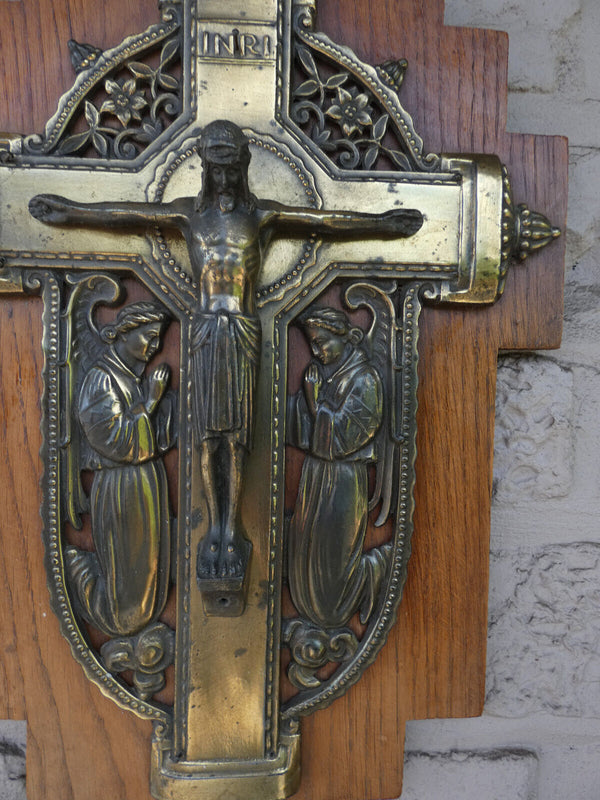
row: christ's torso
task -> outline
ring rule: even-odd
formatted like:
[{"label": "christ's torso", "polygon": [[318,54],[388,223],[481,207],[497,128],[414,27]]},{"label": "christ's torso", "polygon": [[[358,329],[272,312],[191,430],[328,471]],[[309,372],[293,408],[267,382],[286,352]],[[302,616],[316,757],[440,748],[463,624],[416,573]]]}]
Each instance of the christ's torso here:
[{"label": "christ's torso", "polygon": [[255,280],[260,266],[259,218],[257,214],[248,212],[245,208],[236,207],[231,212],[211,207],[200,213],[196,213],[192,216],[188,243],[194,277],[199,287],[202,310],[209,312],[228,311],[232,313],[253,313],[254,307],[253,297]]}]

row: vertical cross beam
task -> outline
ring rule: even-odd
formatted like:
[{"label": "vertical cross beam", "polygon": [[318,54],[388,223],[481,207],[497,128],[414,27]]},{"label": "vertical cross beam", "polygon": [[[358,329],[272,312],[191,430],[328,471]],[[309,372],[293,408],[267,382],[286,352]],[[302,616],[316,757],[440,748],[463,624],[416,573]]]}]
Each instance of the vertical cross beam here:
[{"label": "vertical cross beam", "polygon": [[[247,602],[242,616],[217,616],[205,613],[205,601],[195,582],[195,555],[207,531],[208,522],[198,451],[192,444],[190,427],[184,426],[187,437],[185,458],[192,458],[193,468],[182,465],[181,475],[187,476],[181,498],[188,519],[181,520],[179,552],[187,555],[180,565],[180,578],[185,589],[179,593],[177,627],[179,639],[174,724],[174,752],[183,754],[183,762],[238,762],[229,771],[243,773],[250,763],[257,772],[275,772],[298,755],[277,751],[278,696],[267,698],[270,684],[277,682],[278,662],[272,663],[266,676],[264,667],[278,640],[278,618],[273,619],[267,602],[270,554],[270,510],[266,491],[257,494],[256,486],[268,487],[268,450],[259,444],[251,455],[244,481],[246,492],[242,500],[242,523],[253,546],[246,586]],[[195,62],[198,120],[201,125],[213,119],[231,119],[242,127],[263,128],[275,114],[282,20],[278,2],[236,0],[225,7],[217,0],[206,0],[190,4],[191,52]],[[258,408],[269,407],[270,378],[268,364],[262,359],[256,402]],[[268,415],[257,415],[254,442],[269,442]]]}]

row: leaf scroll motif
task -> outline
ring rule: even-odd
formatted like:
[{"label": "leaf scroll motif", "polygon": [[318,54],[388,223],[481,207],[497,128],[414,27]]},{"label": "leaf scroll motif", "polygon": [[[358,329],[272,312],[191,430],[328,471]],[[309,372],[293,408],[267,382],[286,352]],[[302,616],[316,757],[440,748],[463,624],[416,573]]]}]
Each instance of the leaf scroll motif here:
[{"label": "leaf scroll motif", "polygon": [[103,157],[106,157],[109,147],[107,136],[111,136],[114,132],[112,128],[100,126],[100,113],[96,107],[90,102],[86,100],[84,113],[86,122],[89,126],[87,130],[70,136],[63,140],[58,149],[58,154],[63,155],[75,155],[87,149],[91,146]]},{"label": "leaf scroll motif", "polygon": [[347,70],[340,71],[340,64],[332,63],[304,43],[297,42],[295,52],[298,78],[294,87],[291,109],[291,117],[304,131],[314,143],[342,168],[370,170],[380,168],[408,171],[416,169],[409,152],[405,152],[406,146],[380,100],[370,88]]},{"label": "leaf scroll motif", "polygon": [[[95,96],[87,95],[80,107],[82,112],[71,121],[70,128],[71,132],[61,138],[52,150],[55,154],[60,156],[131,160],[136,157],[163,132],[182,112],[182,88],[178,73],[180,62],[180,36],[176,34],[162,43],[157,63],[152,64],[139,60],[122,63],[106,76],[101,84],[97,84]],[[36,153],[43,145],[43,141],[35,145]],[[83,129],[72,132],[75,126]],[[104,90],[98,97],[98,88]],[[144,55],[152,55],[150,50]]]}]

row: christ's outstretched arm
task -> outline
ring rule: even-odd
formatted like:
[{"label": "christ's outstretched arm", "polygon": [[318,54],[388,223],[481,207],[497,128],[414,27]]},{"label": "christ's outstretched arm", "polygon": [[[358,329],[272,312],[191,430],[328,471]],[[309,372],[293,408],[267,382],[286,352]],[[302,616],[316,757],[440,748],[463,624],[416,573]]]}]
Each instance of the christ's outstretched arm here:
[{"label": "christ's outstretched arm", "polygon": [[414,235],[423,225],[423,215],[417,209],[395,209],[380,214],[364,213],[352,211],[328,211],[298,208],[288,208],[274,204],[266,213],[263,224],[278,232],[285,230],[301,233],[315,233],[325,235],[340,234],[346,237],[372,236],[377,237],[406,237]]},{"label": "christ's outstretched arm", "polygon": [[126,226],[143,227],[158,224],[181,229],[188,221],[185,206],[186,200],[176,200],[168,204],[127,202],[123,203],[104,202],[96,203],[80,203],[55,195],[42,194],[34,196],[29,204],[29,210],[33,217],[47,224],[60,225],[77,225],[99,227]]}]

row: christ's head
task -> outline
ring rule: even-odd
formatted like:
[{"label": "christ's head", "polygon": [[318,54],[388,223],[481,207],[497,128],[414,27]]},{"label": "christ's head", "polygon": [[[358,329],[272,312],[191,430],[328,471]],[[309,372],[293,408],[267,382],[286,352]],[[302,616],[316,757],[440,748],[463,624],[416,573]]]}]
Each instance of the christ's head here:
[{"label": "christ's head", "polygon": [[203,211],[210,206],[217,206],[224,212],[233,210],[240,201],[251,210],[254,206],[254,200],[248,189],[248,167],[250,160],[250,155],[248,139],[237,125],[227,120],[216,120],[206,126],[198,142],[198,149],[203,167],[203,186],[196,203],[196,210]]}]

